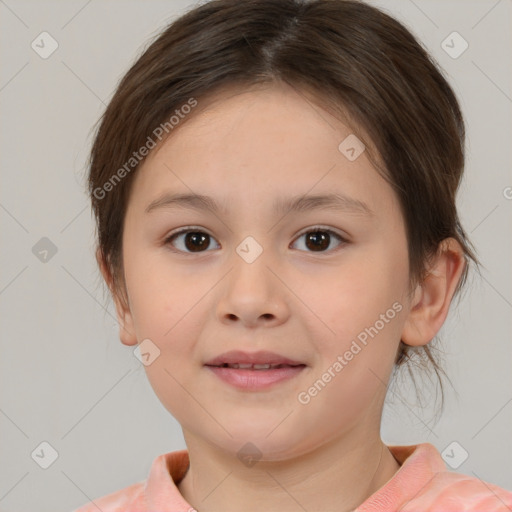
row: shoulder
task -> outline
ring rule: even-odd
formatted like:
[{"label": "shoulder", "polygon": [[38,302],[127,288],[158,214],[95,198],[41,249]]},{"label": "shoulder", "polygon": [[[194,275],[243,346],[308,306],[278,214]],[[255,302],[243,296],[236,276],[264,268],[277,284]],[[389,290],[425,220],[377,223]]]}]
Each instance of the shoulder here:
[{"label": "shoulder", "polygon": [[180,493],[176,483],[182,479],[189,466],[188,450],[179,450],[157,456],[153,461],[147,478],[115,492],[93,500],[72,511],[73,512],[142,512],[152,510],[164,510],[163,506],[164,502],[167,506],[166,510],[191,509],[190,505],[186,503]]},{"label": "shoulder", "polygon": [[444,471],[436,474],[423,490],[404,507],[403,512],[423,510],[437,512],[454,510],[468,512],[510,512],[512,508],[512,492],[478,478],[448,471]]},{"label": "shoulder", "polygon": [[144,493],[145,481],[141,481],[127,487],[91,501],[84,505],[72,511],[73,512],[98,512],[99,509],[103,512],[126,512],[128,506],[133,510],[145,510]]},{"label": "shoulder", "polygon": [[405,477],[403,483],[411,484],[415,480],[419,487],[412,495],[408,496],[402,512],[422,511],[441,512],[457,511],[464,512],[510,512],[512,508],[512,492],[485,481],[477,476],[471,476],[449,470],[437,448],[429,443],[408,447],[401,447],[407,459],[402,468]]},{"label": "shoulder", "polygon": [[387,446],[401,467],[387,483],[357,508],[357,512],[381,512],[393,510],[404,512],[512,512],[512,492],[499,487],[476,477],[450,471],[436,447],[428,442],[416,445],[404,446]]}]

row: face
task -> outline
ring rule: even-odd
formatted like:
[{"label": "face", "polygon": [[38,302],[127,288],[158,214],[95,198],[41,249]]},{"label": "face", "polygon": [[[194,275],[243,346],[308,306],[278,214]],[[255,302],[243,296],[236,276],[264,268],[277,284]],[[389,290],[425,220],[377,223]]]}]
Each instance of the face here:
[{"label": "face", "polygon": [[[395,193],[370,163],[365,150],[358,157],[352,138],[342,144],[352,130],[292,88],[274,85],[218,95],[215,102],[199,104],[195,112],[144,163],[135,176],[125,220],[123,239],[124,268],[129,304],[120,314],[126,327],[121,341],[129,346],[150,339],[147,376],[160,401],[179,422],[185,433],[235,453],[250,441],[271,461],[304,453],[358,427],[379,429],[381,409],[409,304],[408,298],[408,254],[404,222]],[[262,388],[239,388],[222,379],[204,363],[232,349],[247,352],[270,351],[304,365],[289,378]],[[196,194],[210,197],[219,206],[215,212],[186,203],[158,201],[167,194]],[[302,209],[288,210],[282,206],[300,197],[332,195],[347,198],[337,203],[305,201]]]}]

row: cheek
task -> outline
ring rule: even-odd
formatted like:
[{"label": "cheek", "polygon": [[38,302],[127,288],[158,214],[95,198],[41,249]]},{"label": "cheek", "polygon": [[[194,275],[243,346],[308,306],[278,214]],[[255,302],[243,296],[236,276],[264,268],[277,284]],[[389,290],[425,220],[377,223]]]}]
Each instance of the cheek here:
[{"label": "cheek", "polygon": [[303,408],[305,412],[314,416],[324,415],[325,421],[334,425],[349,425],[370,410],[377,410],[372,407],[384,398],[399,342],[402,322],[401,313],[403,306],[395,297],[396,293],[393,286],[388,286],[386,280],[376,283],[374,273],[360,269],[349,273],[345,281],[340,281],[334,286],[331,281],[326,295],[319,295],[319,304],[323,303],[325,307],[321,312],[332,332],[328,332],[318,321],[313,329],[316,334],[315,344],[318,357],[314,374],[309,380],[310,390],[306,387],[302,390],[310,403]]},{"label": "cheek", "polygon": [[[308,295],[310,303],[324,324],[316,322],[317,326],[309,325],[317,334],[318,349],[321,354],[323,367],[327,368],[333,364],[339,355],[344,356],[347,367],[371,367],[384,377],[391,368],[399,341],[403,323],[402,312],[405,308],[402,297],[407,283],[408,266],[403,264],[404,255],[400,253],[400,247],[395,248],[387,244],[370,246],[364,251],[356,251],[327,279],[320,281],[316,290]],[[348,377],[353,372],[344,370],[344,374]],[[354,374],[356,382],[359,377]]]},{"label": "cheek", "polygon": [[369,322],[374,323],[395,301],[401,299],[406,273],[403,268],[399,268],[393,255],[371,248],[364,252],[354,252],[353,256],[345,261],[321,283],[315,295],[323,310],[329,314],[332,324],[340,334],[350,332],[346,329],[351,326],[365,327]]},{"label": "cheek", "polygon": [[139,248],[128,242],[126,246],[124,266],[128,291],[130,299],[130,308],[136,328],[137,334],[144,337],[160,339],[166,338],[171,334],[173,327],[186,314],[187,308],[190,308],[195,296],[193,283],[188,282],[169,262],[163,249]]}]

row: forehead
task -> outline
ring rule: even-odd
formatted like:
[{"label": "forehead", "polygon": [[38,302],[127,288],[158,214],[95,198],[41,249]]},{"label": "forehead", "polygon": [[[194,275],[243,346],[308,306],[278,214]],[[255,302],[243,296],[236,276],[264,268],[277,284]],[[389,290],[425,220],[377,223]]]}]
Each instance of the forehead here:
[{"label": "forehead", "polygon": [[182,125],[178,125],[158,149],[151,152],[137,173],[133,186],[137,189],[135,195],[145,201],[145,207],[166,189],[182,193],[186,192],[215,196],[221,202],[242,206],[249,201],[261,201],[266,196],[273,203],[280,198],[312,193],[338,192],[355,197],[369,204],[384,203],[386,191],[393,196],[389,186],[373,167],[364,150],[357,159],[350,161],[340,149],[340,144],[353,134],[351,127],[313,102],[311,96],[292,87],[274,84],[261,84],[250,88],[230,87],[198,101],[198,105]]},{"label": "forehead", "polygon": [[339,115],[348,116],[344,111],[336,117],[317,104],[318,99],[307,92],[280,82],[274,83],[253,84],[249,87],[234,84],[201,98],[189,119],[185,119],[183,126],[172,134],[173,138],[185,143],[190,141],[191,137],[203,137],[203,141],[210,138],[217,145],[229,135],[229,142],[240,144],[244,140],[249,141],[252,135],[259,135],[261,139],[253,141],[256,146],[265,142],[268,149],[268,140],[280,134],[284,140],[275,140],[275,144],[288,142],[297,145],[304,135],[312,139],[321,135],[329,137],[331,143],[336,145],[341,132],[346,134],[353,133],[346,119],[340,120]]}]

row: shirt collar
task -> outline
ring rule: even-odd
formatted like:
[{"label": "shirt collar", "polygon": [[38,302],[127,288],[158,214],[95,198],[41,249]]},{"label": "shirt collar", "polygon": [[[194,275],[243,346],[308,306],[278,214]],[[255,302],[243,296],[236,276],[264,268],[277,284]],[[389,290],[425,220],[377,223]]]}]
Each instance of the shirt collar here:
[{"label": "shirt collar", "polygon": [[145,484],[144,492],[148,510],[158,510],[162,512],[174,512],[181,511],[185,512],[191,509],[191,505],[185,501],[177,486],[185,475],[189,467],[189,461],[188,450],[185,449],[164,454],[157,457],[152,464],[149,476]]},{"label": "shirt collar", "polygon": [[383,486],[368,498],[357,508],[354,512],[370,512],[384,510],[398,510],[405,503],[420,493],[439,472],[446,471],[445,463],[435,446],[429,443],[422,443],[417,445],[397,446],[392,445],[387,447],[401,467]]},{"label": "shirt collar", "polygon": [[[423,443],[418,445],[398,446],[387,446],[401,467],[391,478],[388,482],[373,494],[358,507],[355,512],[371,512],[375,510],[396,510],[403,502],[411,499],[421,491],[434,477],[438,473],[447,469],[436,447],[429,443]],[[177,486],[183,478],[188,470],[190,464],[188,450],[185,449],[164,454],[157,457],[152,464],[149,476],[145,483],[144,494],[149,510],[157,510],[164,512],[191,511],[191,505],[185,501]]]}]

